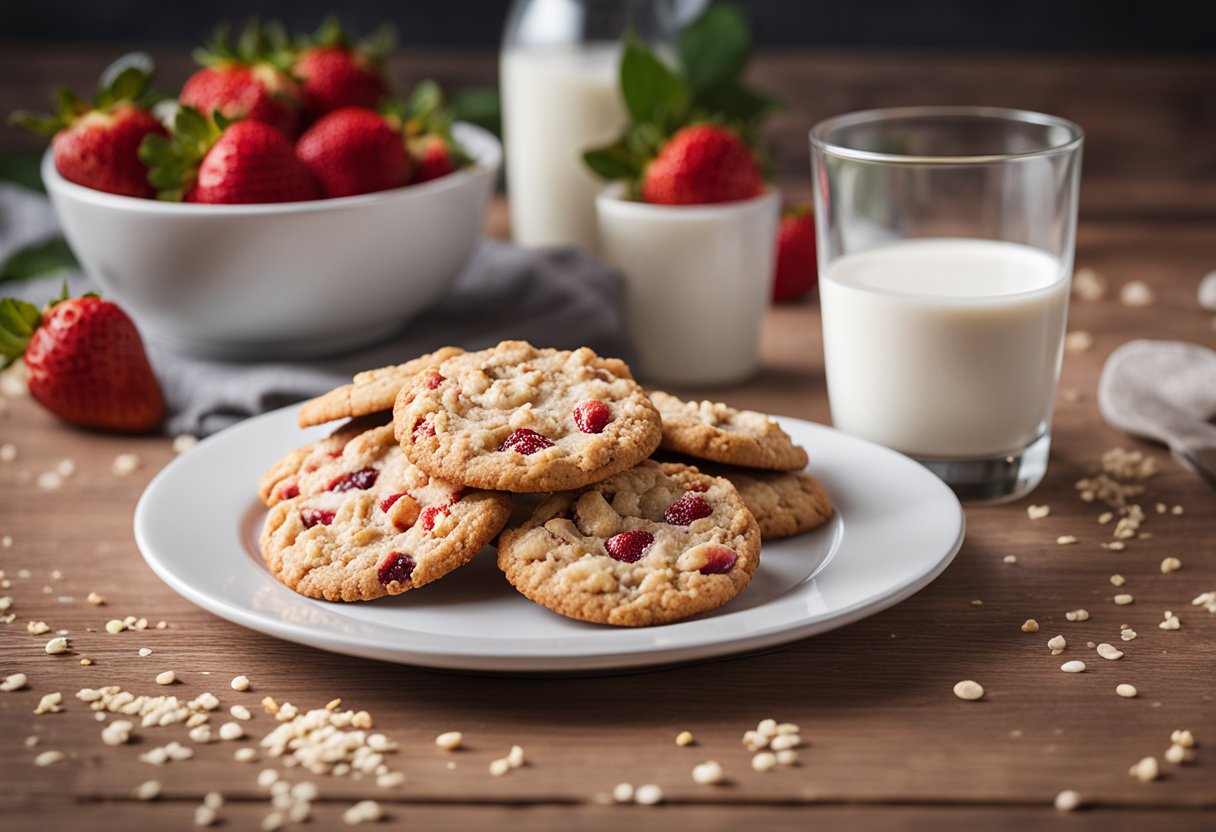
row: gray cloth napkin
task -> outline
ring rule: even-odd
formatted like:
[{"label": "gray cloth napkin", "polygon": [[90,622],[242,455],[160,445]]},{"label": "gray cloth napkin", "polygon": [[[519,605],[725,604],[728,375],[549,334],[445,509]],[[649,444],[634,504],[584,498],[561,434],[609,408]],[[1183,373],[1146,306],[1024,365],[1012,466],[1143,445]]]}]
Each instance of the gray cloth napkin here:
[{"label": "gray cloth napkin", "polygon": [[[400,333],[370,347],[327,358],[267,363],[223,361],[185,356],[156,343],[147,344],[150,359],[162,385],[169,412],[164,429],[171,434],[207,435],[252,415],[308,398],[349,381],[357,371],[398,363],[448,344],[477,350],[507,339],[524,339],[541,346],[569,349],[587,344],[601,354],[630,359],[622,312],[623,290],[620,274],[581,250],[570,248],[528,251],[484,238],[450,290],[435,306],[404,325]],[[54,215],[45,196],[5,185],[0,188],[0,261],[24,246],[58,233]],[[20,297],[40,305],[58,294],[63,275],[0,286],[0,295]],[[68,281],[73,295],[94,289],[84,274],[69,274]]]},{"label": "gray cloth napkin", "polygon": [[1106,362],[1099,382],[1098,403],[1103,416],[1112,427],[1166,444],[1180,463],[1216,488],[1216,426],[1210,423],[1216,416],[1216,352],[1204,346],[1174,341],[1134,340],[1123,345],[1113,352]]}]

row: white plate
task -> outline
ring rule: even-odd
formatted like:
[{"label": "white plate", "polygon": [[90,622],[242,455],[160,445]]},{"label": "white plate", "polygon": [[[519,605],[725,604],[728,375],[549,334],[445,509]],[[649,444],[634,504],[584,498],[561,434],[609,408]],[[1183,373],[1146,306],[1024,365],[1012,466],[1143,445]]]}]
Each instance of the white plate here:
[{"label": "white plate", "polygon": [[695,660],[770,647],[843,626],[894,605],[927,585],[945,569],[963,542],[964,520],[961,506],[949,488],[921,465],[895,452],[817,424],[789,418],[779,420],[788,433],[811,452],[809,471],[828,485],[838,514],[816,532],[764,545],[759,568],[750,585],[726,607],[678,623],[647,628],[623,629],[574,621],[550,612],[518,595],[500,574],[492,548],[450,576],[425,588],[370,603],[332,603],[301,597],[275,581],[264,568],[256,541],[266,511],[256,496],[256,483],[266,467],[290,449],[329,432],[327,427],[298,431],[294,406],[247,420],[200,443],[161,471],[142,494],[134,518],[136,542],[149,565],[175,592],[221,617],[272,636],[339,653],[441,668],[482,671],[580,671],[628,668]]}]

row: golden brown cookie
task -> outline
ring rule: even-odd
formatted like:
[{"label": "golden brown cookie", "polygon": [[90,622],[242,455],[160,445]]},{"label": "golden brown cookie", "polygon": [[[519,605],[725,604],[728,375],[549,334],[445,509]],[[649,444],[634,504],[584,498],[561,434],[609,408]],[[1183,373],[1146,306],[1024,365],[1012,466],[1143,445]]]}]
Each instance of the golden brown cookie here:
[{"label": "golden brown cookie", "polygon": [[754,411],[738,410],[721,403],[707,402],[687,402],[664,392],[651,392],[651,400],[661,413],[663,425],[661,447],[666,450],[720,463],[769,470],[798,470],[807,466],[808,458],[805,450],[796,444],[772,418]]},{"label": "golden brown cookie", "polygon": [[324,484],[315,472],[325,463],[340,456],[347,443],[371,429],[386,424],[388,420],[387,415],[375,414],[353,419],[337,427],[329,436],[293,450],[272,465],[259,480],[259,496],[269,508],[283,499],[289,499],[302,493],[314,493],[323,489]]},{"label": "golden brown cookie", "polygon": [[706,464],[699,467],[706,473],[728,479],[736,488],[748,508],[757,520],[763,540],[775,540],[792,536],[818,528],[830,519],[834,511],[827,489],[818,479],[804,472],[768,472],[722,465]]},{"label": "golden brown cookie", "polygon": [[399,594],[434,581],[471,560],[503,526],[510,514],[511,498],[506,494],[472,490],[428,476],[405,458],[395,441],[391,424],[369,430],[347,441],[336,456],[328,456],[314,469],[298,476],[295,496],[276,495],[259,542],[266,566],[275,578],[301,595],[329,600],[358,601]]},{"label": "golden brown cookie", "polygon": [[580,490],[555,494],[546,499],[522,527],[505,531],[500,538],[498,564],[511,583],[525,596],[559,614],[580,620],[624,626],[656,625],[682,619],[726,604],[748,584],[760,561],[760,531],[734,487],[725,479],[711,477],[685,465],[647,461],[605,481]]},{"label": "golden brown cookie", "polygon": [[586,347],[571,352],[537,348],[514,340],[486,350],[455,356],[420,373],[400,393],[393,413],[397,437],[410,460],[432,475],[472,487],[519,492],[542,492],[574,489],[602,480],[645,460],[658,445],[661,431],[658,412],[620,360],[602,358]]},{"label": "golden brown cookie", "polygon": [[350,384],[344,385],[303,403],[299,413],[299,426],[304,427],[322,424],[339,419],[365,415],[391,410],[399,391],[419,372],[427,367],[464,352],[457,347],[444,347],[434,352],[424,355],[402,364],[379,368],[358,373]]}]

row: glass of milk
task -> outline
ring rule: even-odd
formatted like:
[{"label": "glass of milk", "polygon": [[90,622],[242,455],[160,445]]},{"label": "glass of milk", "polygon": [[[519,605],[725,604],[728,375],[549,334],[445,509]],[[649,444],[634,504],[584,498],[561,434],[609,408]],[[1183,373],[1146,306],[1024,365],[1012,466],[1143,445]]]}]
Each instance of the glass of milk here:
[{"label": "glass of milk", "polygon": [[1071,121],[1032,112],[980,107],[915,107],[859,112],[827,120],[811,129],[825,362],[832,419],[838,428],[899,450],[933,469],[964,500],[993,501],[1017,499],[1033,490],[1046,474],[1052,410],[1060,370],[1075,239],[1082,131]]},{"label": "glass of milk", "polygon": [[513,239],[524,247],[575,245],[594,252],[598,249],[595,198],[603,183],[584,165],[583,154],[588,148],[615,140],[628,122],[618,83],[622,38],[628,33],[645,41],[661,53],[671,53],[676,31],[708,6],[708,0],[515,0],[508,16],[499,66],[508,193]]}]

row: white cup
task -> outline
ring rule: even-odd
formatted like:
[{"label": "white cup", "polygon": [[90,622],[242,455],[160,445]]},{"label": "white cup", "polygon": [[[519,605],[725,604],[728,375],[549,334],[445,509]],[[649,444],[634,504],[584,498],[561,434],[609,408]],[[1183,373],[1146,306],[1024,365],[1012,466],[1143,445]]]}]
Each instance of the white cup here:
[{"label": "white cup", "polygon": [[656,205],[627,200],[619,183],[601,191],[596,203],[602,257],[621,270],[625,278],[627,327],[640,356],[639,374],[648,381],[691,386],[728,384],[744,380],[758,370],[761,322],[771,291],[781,196],[772,189],[753,199],[721,204],[686,206]]}]

